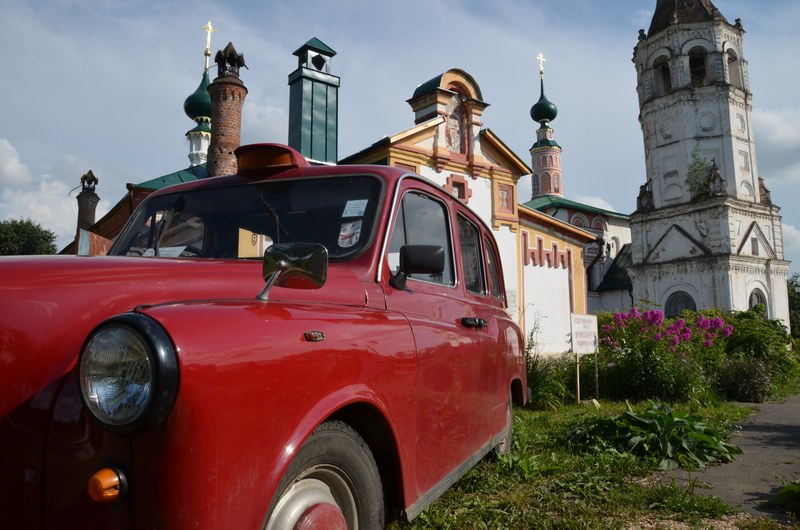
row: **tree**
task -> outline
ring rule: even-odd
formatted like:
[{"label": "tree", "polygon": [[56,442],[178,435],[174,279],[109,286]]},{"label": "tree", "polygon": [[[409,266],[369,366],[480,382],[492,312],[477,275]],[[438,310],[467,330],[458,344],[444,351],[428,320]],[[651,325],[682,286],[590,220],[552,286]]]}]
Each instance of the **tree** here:
[{"label": "tree", "polygon": [[708,198],[710,191],[710,178],[711,168],[701,155],[699,145],[695,144],[691,157],[691,161],[687,169],[687,175],[686,182],[694,200],[702,200]]},{"label": "tree", "polygon": [[800,338],[800,276],[798,273],[794,273],[788,281],[789,314],[790,320],[790,326],[791,336],[794,338]]},{"label": "tree", "polygon": [[0,255],[31,255],[54,254],[58,251],[55,243],[56,235],[50,230],[45,228],[29,219],[12,219],[0,222]]}]

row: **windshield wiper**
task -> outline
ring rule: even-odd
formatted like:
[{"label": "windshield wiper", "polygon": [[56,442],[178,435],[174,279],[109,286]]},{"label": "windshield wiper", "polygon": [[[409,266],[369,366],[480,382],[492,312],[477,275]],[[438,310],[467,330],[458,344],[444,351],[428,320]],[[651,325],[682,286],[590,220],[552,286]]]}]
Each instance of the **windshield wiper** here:
[{"label": "windshield wiper", "polygon": [[280,243],[280,236],[281,232],[286,238],[292,239],[289,233],[286,229],[281,222],[278,214],[276,210],[266,200],[263,195],[258,196],[267,210],[271,215],[275,221],[276,225],[276,239],[275,243]]}]

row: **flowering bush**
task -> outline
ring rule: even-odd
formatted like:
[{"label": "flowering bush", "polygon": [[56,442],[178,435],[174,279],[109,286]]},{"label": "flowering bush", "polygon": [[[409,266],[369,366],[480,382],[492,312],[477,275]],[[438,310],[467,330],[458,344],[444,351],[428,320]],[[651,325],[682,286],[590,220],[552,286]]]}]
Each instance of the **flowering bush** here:
[{"label": "flowering bush", "polygon": [[734,328],[720,315],[712,312],[695,314],[687,312],[681,317],[666,320],[662,311],[656,310],[640,311],[634,308],[627,312],[601,315],[599,320],[601,351],[605,364],[605,392],[613,397],[639,399],[655,398],[673,401],[685,400],[711,391],[711,376],[725,360],[725,343],[732,333]]}]

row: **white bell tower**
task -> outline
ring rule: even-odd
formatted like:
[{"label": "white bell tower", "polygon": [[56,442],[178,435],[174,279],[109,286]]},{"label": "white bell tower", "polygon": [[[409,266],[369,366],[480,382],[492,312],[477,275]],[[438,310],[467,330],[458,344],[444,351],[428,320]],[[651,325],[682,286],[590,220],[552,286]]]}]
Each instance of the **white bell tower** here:
[{"label": "white bell tower", "polygon": [[731,25],[710,0],[658,0],[648,33],[641,29],[633,58],[637,73],[637,90],[645,151],[647,180],[640,188],[636,211],[631,217],[633,267],[629,270],[634,286],[634,299],[661,305],[669,316],[683,309],[720,308],[724,310],[746,310],[758,303],[763,304],[770,318],[781,318],[788,324],[787,276],[789,265],[783,255],[780,208],[773,204],[757,167],[747,62],[743,52],[744,31],[740,19]]}]

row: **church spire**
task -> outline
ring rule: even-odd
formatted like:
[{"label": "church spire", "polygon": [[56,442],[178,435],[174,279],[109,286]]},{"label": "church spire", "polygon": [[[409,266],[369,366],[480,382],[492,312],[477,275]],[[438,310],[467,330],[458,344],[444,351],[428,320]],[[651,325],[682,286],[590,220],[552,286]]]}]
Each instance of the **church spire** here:
[{"label": "church spire", "polygon": [[537,140],[530,149],[531,159],[531,165],[533,169],[532,182],[532,197],[535,198],[542,195],[552,195],[563,196],[563,189],[561,175],[561,148],[553,138],[553,130],[549,125],[557,116],[557,106],[547,99],[544,92],[544,57],[541,53],[536,57],[539,63],[540,85],[540,98],[532,107],[530,111],[531,118],[541,125],[536,133]]},{"label": "church spire", "polygon": [[186,136],[189,142],[189,159],[192,167],[206,162],[208,149],[211,137],[211,100],[208,89],[210,83],[209,68],[211,33],[218,31],[212,25],[210,20],[205,25],[201,27],[207,34],[206,39],[206,47],[204,52],[205,60],[204,70],[199,87],[184,101],[184,111],[188,117],[196,122],[196,126],[187,132]]}]

